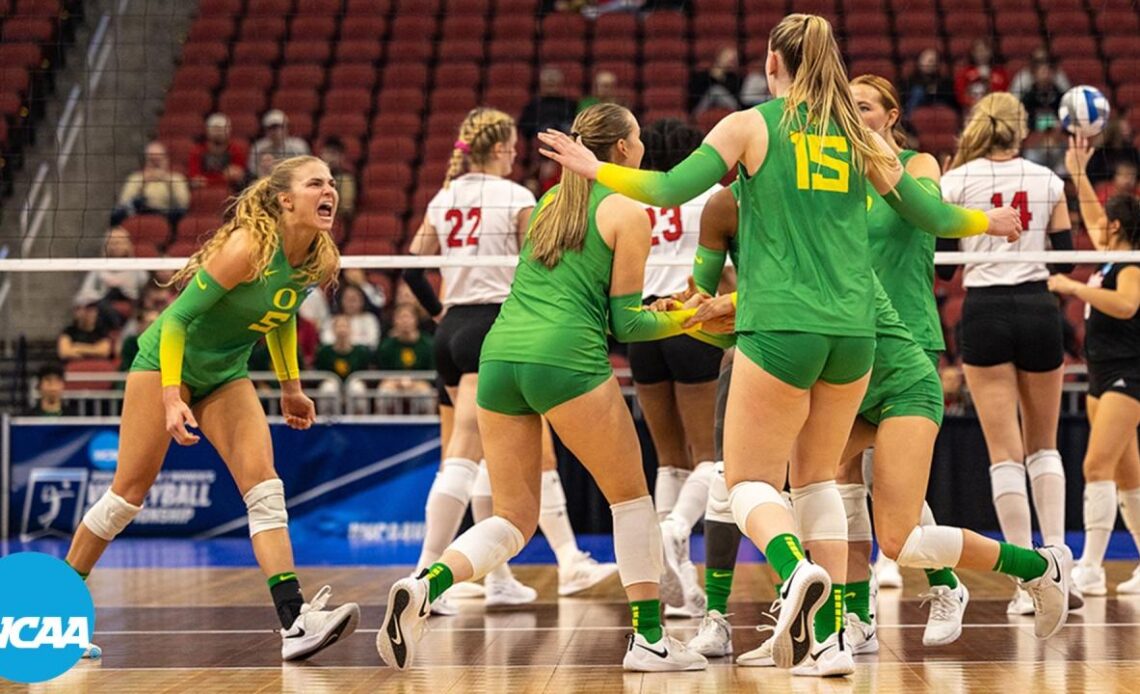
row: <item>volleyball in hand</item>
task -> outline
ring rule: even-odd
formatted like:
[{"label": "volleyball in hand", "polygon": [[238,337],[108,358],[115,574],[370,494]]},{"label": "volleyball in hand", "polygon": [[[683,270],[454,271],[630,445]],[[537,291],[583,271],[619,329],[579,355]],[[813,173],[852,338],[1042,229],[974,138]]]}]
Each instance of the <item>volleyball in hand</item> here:
[{"label": "volleyball in hand", "polygon": [[1110,111],[1110,106],[1105,96],[1097,88],[1086,85],[1079,85],[1068,90],[1061,99],[1058,116],[1062,125],[1069,133],[1092,137],[1100,133],[1107,123]]}]

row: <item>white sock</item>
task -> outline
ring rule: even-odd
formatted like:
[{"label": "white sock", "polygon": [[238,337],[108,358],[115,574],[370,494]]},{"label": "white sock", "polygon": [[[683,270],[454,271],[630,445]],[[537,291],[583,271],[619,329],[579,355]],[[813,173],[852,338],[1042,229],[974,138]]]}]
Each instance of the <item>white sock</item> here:
[{"label": "white sock", "polygon": [[699,463],[685,481],[678,495],[674,507],[665,519],[676,523],[685,529],[686,533],[690,533],[695,523],[702,518],[707,505],[710,484],[714,471],[714,463],[709,461]]},{"label": "white sock", "polygon": [[[471,509],[474,522],[479,523],[493,516],[493,505],[489,475],[487,468],[486,460],[480,462],[479,469],[473,489],[471,500]],[[491,581],[499,581],[510,580],[513,576],[507,564],[503,563],[487,573],[486,580]]]},{"label": "white sock", "polygon": [[1030,513],[1024,465],[1013,461],[1006,461],[990,466],[991,483],[993,490],[993,500],[996,512],[1005,541],[1015,545],[1028,548],[1032,546]]},{"label": "white sock", "polygon": [[1044,543],[1051,546],[1060,546],[1065,544],[1065,476],[1062,458],[1057,450],[1048,449],[1035,452],[1026,458],[1025,466],[1031,482],[1034,504]]},{"label": "white sock", "polygon": [[1079,565],[1092,568],[1098,568],[1102,566],[1109,540],[1115,523],[1117,507],[1117,489],[1114,481],[1098,481],[1086,483],[1084,492],[1083,515],[1085,534],[1085,544]]},{"label": "white sock", "polygon": [[477,474],[478,466],[474,461],[458,458],[445,460],[432,485],[425,506],[425,537],[416,569],[416,574],[428,567],[438,559],[455,537],[462,522]]},{"label": "white sock", "polygon": [[659,467],[655,484],[654,497],[654,502],[659,521],[664,519],[671,512],[675,505],[681,489],[689,475],[690,471],[674,467]]},{"label": "white sock", "polygon": [[1140,550],[1140,488],[1128,490],[1118,490],[1118,497],[1120,512],[1125,524],[1133,538],[1136,547]]},{"label": "white sock", "polygon": [[567,566],[577,558],[579,551],[574,533],[568,517],[565,493],[557,470],[549,470],[542,473],[541,502],[538,525],[551,547],[560,567]]}]

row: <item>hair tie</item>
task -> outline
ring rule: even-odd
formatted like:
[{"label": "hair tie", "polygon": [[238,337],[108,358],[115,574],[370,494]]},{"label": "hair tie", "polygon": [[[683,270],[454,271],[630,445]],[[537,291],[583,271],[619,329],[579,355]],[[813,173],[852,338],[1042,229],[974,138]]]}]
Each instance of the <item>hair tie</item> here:
[{"label": "hair tie", "polygon": [[570,136],[576,141],[580,141],[581,139],[581,134],[575,131],[571,131]]},{"label": "hair tie", "polygon": [[470,154],[471,149],[470,144],[461,140],[455,140],[453,147],[459,150],[465,154]]}]

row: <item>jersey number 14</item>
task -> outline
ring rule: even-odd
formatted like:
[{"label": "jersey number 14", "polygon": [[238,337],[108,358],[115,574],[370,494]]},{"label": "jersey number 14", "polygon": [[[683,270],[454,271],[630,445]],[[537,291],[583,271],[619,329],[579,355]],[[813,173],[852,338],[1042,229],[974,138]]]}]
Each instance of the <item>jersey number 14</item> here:
[{"label": "jersey number 14", "polygon": [[[1030,222],[1034,217],[1029,210],[1028,198],[1026,191],[1018,191],[1014,193],[1010,206],[1017,210],[1020,214],[1020,219],[1023,230],[1027,230]],[[999,208],[1003,206],[1003,194],[999,192],[993,194],[991,201],[992,207]]]}]

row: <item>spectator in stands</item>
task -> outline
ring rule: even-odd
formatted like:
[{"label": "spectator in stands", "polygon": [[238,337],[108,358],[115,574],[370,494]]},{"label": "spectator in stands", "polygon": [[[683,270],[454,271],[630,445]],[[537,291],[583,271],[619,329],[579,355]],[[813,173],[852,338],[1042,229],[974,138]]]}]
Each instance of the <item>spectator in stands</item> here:
[{"label": "spectator in stands", "polygon": [[733,46],[724,46],[718,52],[711,66],[707,69],[694,72],[690,77],[688,92],[688,108],[694,117],[709,108],[720,108],[738,111],[742,106],[739,96],[741,91],[742,80],[739,74],[739,61],[737,49]]},{"label": "spectator in stands", "polygon": [[[100,322],[113,329],[120,328],[127,317],[116,308],[116,302],[130,302],[132,306],[138,302],[142,290],[149,281],[149,273],[139,270],[93,270],[88,272],[76,296],[98,296]],[[108,258],[128,258],[134,256],[133,246],[128,232],[120,227],[114,227],[107,232],[104,248],[104,255]]]},{"label": "spectator in stands", "polygon": [[25,416],[75,416],[79,413],[74,402],[64,402],[63,395],[65,388],[64,370],[61,364],[49,363],[42,366],[37,373],[37,399],[36,404],[25,409],[21,414]]},{"label": "spectator in stands", "polygon": [[1113,178],[1119,161],[1127,161],[1140,169],[1140,151],[1133,143],[1133,133],[1128,109],[1121,109],[1113,114],[1099,138],[1099,143],[1094,141],[1096,149],[1088,166],[1089,180],[1095,185],[1103,183]]},{"label": "spectator in stands", "polygon": [[125,372],[129,370],[138,351],[138,337],[152,324],[159,314],[158,310],[141,308],[135,319],[124,328],[125,337],[124,337],[119,351],[120,355],[119,371]]},{"label": "spectator in stands", "polygon": [[[261,154],[266,153],[272,154],[274,161],[292,157],[310,154],[310,149],[308,144],[300,138],[289,136],[287,130],[288,120],[283,111],[276,109],[272,109],[263,115],[262,124],[265,135],[254,144],[250,152],[250,160],[261,166]],[[258,176],[268,175],[267,171],[264,175],[259,171]]]},{"label": "spectator in stands", "polygon": [[373,352],[367,346],[352,343],[352,322],[346,314],[337,314],[331,320],[334,342],[322,344],[317,352],[314,364],[314,369],[334,372],[344,381],[351,373],[368,369],[373,361]]},{"label": "spectator in stands", "polygon": [[[388,337],[381,342],[377,352],[376,361],[379,368],[386,371],[409,371],[434,369],[433,338],[419,329],[416,311],[414,305],[402,304],[396,306],[393,316],[393,325]],[[429,381],[406,378],[388,378],[381,382],[379,388],[381,395],[404,395],[429,393],[432,389]]]},{"label": "spectator in stands", "polygon": [[603,70],[596,73],[594,79],[592,93],[578,101],[577,111],[579,112],[597,103],[618,101],[617,84],[617,77],[610,71]]},{"label": "spectator in stands", "polygon": [[434,334],[436,325],[435,321],[419,302],[410,288],[405,281],[400,280],[396,287],[395,306],[410,306],[415,312],[420,331],[429,334]]},{"label": "spectator in stands", "polygon": [[160,272],[155,272],[155,280],[145,285],[141,293],[140,308],[144,310],[153,310],[161,312],[175,299],[176,293],[172,286],[166,285],[170,278],[160,279]]},{"label": "spectator in stands", "polygon": [[118,204],[112,214],[112,224],[116,225],[131,215],[140,214],[160,214],[166,216],[173,226],[185,213],[189,204],[190,194],[188,181],[182,173],[171,170],[166,148],[161,142],[153,141],[146,146],[143,168],[129,175],[120,191]]},{"label": "spectator in stands", "polygon": [[1037,81],[1036,71],[1039,66],[1046,65],[1051,68],[1053,84],[1057,91],[1062,94],[1070,88],[1071,84],[1069,79],[1061,69],[1052,60],[1045,46],[1040,46],[1031,53],[1029,64],[1016,73],[1008,90],[1023,101],[1026,94],[1034,88]]},{"label": "spectator in stands", "polygon": [[[379,320],[375,315],[366,310],[366,298],[364,293],[358,286],[348,285],[342,288],[340,298],[340,312],[348,317],[351,325],[351,340],[353,345],[360,345],[374,350],[379,343],[381,335],[381,328]],[[320,334],[321,343],[332,344],[335,340],[331,318],[324,325]]]},{"label": "spectator in stands", "polygon": [[336,187],[339,193],[339,201],[336,215],[346,218],[351,218],[355,209],[356,181],[354,174],[345,167],[345,148],[342,140],[334,135],[325,138],[321,146],[320,157],[328,166],[335,180]]},{"label": "spectator in stands", "polygon": [[1002,64],[995,64],[995,58],[991,40],[985,37],[978,37],[972,44],[968,63],[958,69],[955,75],[955,93],[961,109],[968,110],[983,97],[992,92],[1007,91],[1010,82],[1008,74]]},{"label": "spectator in stands", "polygon": [[1063,91],[1058,85],[1055,68],[1049,60],[1034,61],[1032,69],[1032,82],[1020,97],[1027,113],[1030,131],[1043,132],[1052,130],[1058,125],[1057,114]]},{"label": "spectator in stands", "polygon": [[1132,161],[1121,159],[1115,163],[1112,179],[1096,186],[1098,198],[1102,205],[1106,205],[1108,200],[1117,195],[1140,195],[1140,189],[1138,189],[1138,169],[1136,163]]},{"label": "spectator in stands", "polygon": [[235,190],[242,186],[247,176],[248,152],[243,144],[231,138],[231,129],[229,117],[221,113],[214,113],[206,119],[206,138],[204,142],[195,145],[189,154],[188,171],[191,184],[196,187],[207,186],[225,186]]},{"label": "spectator in stands", "polygon": [[741,86],[740,95],[740,100],[743,106],[750,107],[770,100],[772,96],[769,90],[763,61],[754,61],[750,66]]},{"label": "spectator in stands", "polygon": [[99,305],[100,297],[94,294],[81,294],[76,296],[73,302],[74,308],[74,322],[64,329],[57,340],[58,358],[65,362],[73,359],[108,358],[112,356],[113,346],[108,329],[99,322]]},{"label": "spectator in stands", "polygon": [[[342,288],[350,285],[358,288],[364,293],[366,304],[365,309],[379,318],[382,314],[382,309],[387,305],[387,298],[382,290],[368,280],[365,271],[359,268],[349,268],[342,271],[340,279]],[[338,302],[342,299],[338,294]]]},{"label": "spectator in stands", "polygon": [[959,105],[955,95],[954,84],[948,76],[938,51],[932,47],[920,52],[912,71],[903,84],[901,93],[904,103],[904,113],[907,118],[916,109],[920,107],[943,105],[957,110]]},{"label": "spectator in stands", "polygon": [[546,67],[541,70],[539,80],[539,94],[525,106],[518,120],[519,131],[528,138],[534,138],[538,132],[551,128],[568,130],[576,114],[576,103],[565,94],[564,77],[562,71],[555,67]]}]

